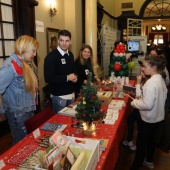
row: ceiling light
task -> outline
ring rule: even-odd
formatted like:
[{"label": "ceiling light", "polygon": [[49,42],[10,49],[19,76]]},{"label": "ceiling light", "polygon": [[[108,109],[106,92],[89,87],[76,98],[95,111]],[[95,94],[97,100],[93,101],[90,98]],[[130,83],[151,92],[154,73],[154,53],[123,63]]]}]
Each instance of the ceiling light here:
[{"label": "ceiling light", "polygon": [[158,31],[162,30],[166,30],[166,27],[160,24],[156,24],[158,25],[152,26],[152,30],[158,30]]}]

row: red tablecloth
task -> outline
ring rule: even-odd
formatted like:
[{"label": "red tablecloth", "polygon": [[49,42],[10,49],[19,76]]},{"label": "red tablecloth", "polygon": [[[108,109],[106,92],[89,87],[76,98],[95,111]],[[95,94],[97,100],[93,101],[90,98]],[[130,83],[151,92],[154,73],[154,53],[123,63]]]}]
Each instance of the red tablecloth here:
[{"label": "red tablecloth", "polygon": [[[62,132],[67,135],[69,131],[70,136],[75,135],[73,136],[85,138],[84,137],[92,138],[105,139],[109,139],[109,143],[107,149],[101,154],[99,163],[97,165],[96,170],[102,169],[105,170],[109,170],[114,169],[115,166],[118,159],[119,153],[119,144],[123,137],[125,128],[126,120],[126,113],[128,106],[128,101],[129,99],[127,95],[123,100],[125,101],[126,105],[120,111],[118,119],[115,123],[114,125],[100,124],[97,125],[97,131],[96,135],[89,136],[85,136],[83,132],[80,134],[75,134],[76,128],[71,128],[72,121],[71,117],[63,116],[57,114],[47,121],[48,122],[60,123],[68,125],[66,129]],[[31,133],[18,143],[14,146],[12,147],[6,152],[0,156],[0,160],[2,159],[6,165],[5,166],[5,167],[1,169],[6,170],[4,169],[8,170],[11,168],[15,168],[18,166],[11,165],[6,163],[8,159],[10,159],[13,155],[17,153],[17,151],[21,149],[28,144],[32,144],[39,145],[35,141],[32,133]],[[41,130],[41,126],[40,129],[41,135],[43,135],[48,132],[47,131]],[[106,108],[108,107],[103,107],[104,110],[108,109]]]}]

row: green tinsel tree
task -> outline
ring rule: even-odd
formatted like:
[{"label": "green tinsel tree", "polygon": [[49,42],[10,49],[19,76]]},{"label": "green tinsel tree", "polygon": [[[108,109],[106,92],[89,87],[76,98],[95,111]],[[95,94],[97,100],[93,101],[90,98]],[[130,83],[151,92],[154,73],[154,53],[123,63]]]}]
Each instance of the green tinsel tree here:
[{"label": "green tinsel tree", "polygon": [[89,77],[86,85],[83,85],[80,91],[81,93],[76,109],[77,113],[76,116],[78,120],[80,120],[91,123],[94,121],[95,121],[99,120],[103,118],[104,114],[103,110],[101,108],[101,102],[98,98],[97,93],[97,86],[91,86],[92,74],[93,73],[89,73]]}]

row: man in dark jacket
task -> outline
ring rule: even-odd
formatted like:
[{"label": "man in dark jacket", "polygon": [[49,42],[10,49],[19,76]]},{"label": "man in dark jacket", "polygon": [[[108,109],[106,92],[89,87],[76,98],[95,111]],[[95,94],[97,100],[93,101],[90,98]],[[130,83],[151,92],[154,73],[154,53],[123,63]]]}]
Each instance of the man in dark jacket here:
[{"label": "man in dark jacket", "polygon": [[44,63],[44,75],[46,83],[48,83],[50,87],[50,91],[52,100],[53,109],[53,113],[56,113],[73,102],[75,98],[74,89],[74,85],[73,83],[77,82],[77,77],[75,73],[74,58],[72,52],[68,51],[68,49],[71,43],[71,33],[67,30],[60,30],[58,36],[58,47],[49,53],[46,57]]}]

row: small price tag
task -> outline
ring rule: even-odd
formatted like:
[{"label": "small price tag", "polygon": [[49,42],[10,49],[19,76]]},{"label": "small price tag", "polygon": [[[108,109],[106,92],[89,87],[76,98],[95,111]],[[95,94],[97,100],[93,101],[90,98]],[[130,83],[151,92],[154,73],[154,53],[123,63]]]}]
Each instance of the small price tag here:
[{"label": "small price tag", "polygon": [[33,130],[33,134],[34,138],[35,139],[40,136],[40,131],[38,127],[34,132]]},{"label": "small price tag", "polygon": [[4,166],[5,168],[5,164],[3,160],[1,158],[0,163],[0,168],[1,170]]}]

